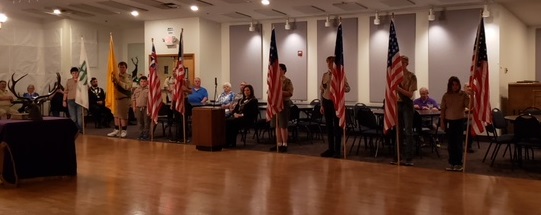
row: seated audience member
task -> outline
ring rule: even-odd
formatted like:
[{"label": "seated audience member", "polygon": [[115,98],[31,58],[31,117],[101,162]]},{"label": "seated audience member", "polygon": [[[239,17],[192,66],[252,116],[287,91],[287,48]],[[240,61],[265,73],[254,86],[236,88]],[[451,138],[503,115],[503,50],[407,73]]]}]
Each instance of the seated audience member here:
[{"label": "seated audience member", "polygon": [[236,143],[237,135],[239,130],[244,127],[248,127],[254,123],[257,118],[259,110],[258,109],[258,101],[254,95],[254,88],[250,85],[246,85],[243,90],[243,97],[238,103],[233,111],[232,118],[226,119],[226,147],[235,147]]},{"label": "seated audience member", "polygon": [[59,87],[56,92],[49,97],[50,101],[50,111],[52,115],[53,116],[58,117],[60,116],[60,112],[64,112],[65,116],[68,117],[69,117],[69,112],[67,108],[63,106],[64,88],[62,85],[59,85]]},{"label": "seated audience member", "polygon": [[237,103],[242,99],[244,94],[243,95],[243,90],[246,85],[249,85],[245,82],[243,80],[240,84],[239,93],[236,93],[235,96],[233,103],[231,103],[230,108],[229,106],[230,111],[234,110]]},{"label": "seated audience member", "polygon": [[98,86],[98,80],[94,77],[92,77],[90,82],[91,86],[88,90],[89,106],[89,111],[92,115],[99,128],[104,127],[110,127],[110,122],[112,121],[113,117],[110,109],[105,106],[106,95],[104,90]]},{"label": "seated audience member", "polygon": [[14,101],[14,98],[11,93],[7,90],[6,89],[7,84],[5,80],[0,80],[0,118],[3,119],[7,119],[8,114],[10,115],[16,113],[17,113],[17,109],[13,108],[12,105],[12,101]]},{"label": "seated audience member", "polygon": [[201,87],[201,79],[198,77],[197,76],[194,80],[194,85],[192,88],[192,94],[189,95],[188,98],[189,103],[197,105],[200,104],[204,104],[207,102],[208,98],[208,94],[207,90],[203,87]]},{"label": "seated audience member", "polygon": [[[35,86],[31,84],[27,86],[27,92],[24,93],[23,96],[25,98],[31,99],[32,100],[37,97],[39,96],[39,94],[35,92]],[[18,112],[23,113],[21,112],[26,112],[27,105],[22,105],[22,107],[18,109]]]},{"label": "seated audience member", "polygon": [[439,106],[437,102],[433,99],[429,97],[429,92],[427,88],[423,87],[419,90],[420,96],[420,98],[415,99],[414,102],[414,108],[419,110],[438,109],[439,109]]},{"label": "seated audience member", "polygon": [[223,84],[223,86],[224,92],[220,94],[219,99],[218,97],[217,103],[221,105],[222,108],[229,108],[234,101],[235,95],[235,94],[231,89],[231,84],[228,82],[227,82]]}]

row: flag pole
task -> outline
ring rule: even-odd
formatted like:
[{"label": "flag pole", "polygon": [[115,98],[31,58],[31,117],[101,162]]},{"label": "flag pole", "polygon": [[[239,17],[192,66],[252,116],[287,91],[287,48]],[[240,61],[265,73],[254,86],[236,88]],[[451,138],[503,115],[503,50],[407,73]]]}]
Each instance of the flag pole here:
[{"label": "flag pole", "polygon": [[79,107],[83,109],[81,112],[82,114],[82,127],[83,135],[87,133],[86,132],[85,120],[83,119],[85,119],[84,115],[85,117],[85,112],[87,112],[86,108],[85,108],[81,106]]},{"label": "flag pole", "polygon": [[347,159],[346,152],[346,130],[347,129],[343,128],[343,135],[342,139],[343,143],[343,155],[344,159]]},{"label": "flag pole", "polygon": [[[278,135],[282,136],[281,135],[279,127],[279,119],[278,114],[280,113],[278,113],[274,115],[275,119],[275,129],[276,145],[276,151],[278,154],[279,150],[279,140]],[[282,100],[281,102],[283,102]]]},{"label": "flag pole", "polygon": [[[396,101],[395,106],[395,116],[397,116],[397,122],[395,126],[396,130],[396,141],[397,165],[399,166],[401,165],[400,158],[400,122],[400,117],[398,111],[399,107],[398,106],[398,101]],[[396,95],[396,92],[395,93]]]}]

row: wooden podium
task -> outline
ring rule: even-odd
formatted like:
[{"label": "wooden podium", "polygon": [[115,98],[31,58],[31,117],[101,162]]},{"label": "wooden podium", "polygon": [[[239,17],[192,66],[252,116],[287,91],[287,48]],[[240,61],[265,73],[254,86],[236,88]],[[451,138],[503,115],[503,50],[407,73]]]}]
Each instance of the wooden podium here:
[{"label": "wooden podium", "polygon": [[196,145],[196,149],[206,151],[220,151],[225,143],[225,112],[223,109],[211,107],[199,107],[193,108],[192,117],[192,140],[194,145]]}]

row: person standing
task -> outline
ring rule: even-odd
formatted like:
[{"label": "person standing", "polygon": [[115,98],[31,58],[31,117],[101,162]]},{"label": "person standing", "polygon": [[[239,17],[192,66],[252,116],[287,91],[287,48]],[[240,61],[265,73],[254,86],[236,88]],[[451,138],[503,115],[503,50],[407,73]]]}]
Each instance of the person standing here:
[{"label": "person standing", "polygon": [[194,80],[195,83],[193,87],[192,88],[192,94],[189,95],[188,98],[189,103],[197,105],[204,104],[207,102],[208,98],[208,93],[206,89],[207,88],[201,87],[201,79],[198,77],[197,76]]},{"label": "person standing", "polygon": [[62,112],[66,115],[64,116],[70,117],[69,114],[68,110],[67,108],[63,106],[64,91],[64,87],[60,84],[57,90],[54,94],[49,97],[50,99],[50,111],[52,115],[52,116],[59,117],[60,117],[60,112]]},{"label": "person standing", "polygon": [[119,62],[118,65],[119,71],[118,75],[113,75],[112,79],[115,87],[115,97],[116,103],[114,113],[114,123],[115,127],[113,131],[106,135],[110,137],[117,136],[123,138],[127,136],[127,128],[128,122],[129,108],[131,100],[131,92],[132,80],[131,75],[126,72],[128,67],[126,62]]},{"label": "person standing", "polygon": [[[412,162],[414,150],[413,131],[413,123],[414,107],[412,98],[414,93],[417,89],[417,80],[415,74],[414,74],[406,68],[409,64],[409,57],[402,55],[401,58],[403,69],[403,81],[396,89],[398,93],[398,106],[399,124],[401,140],[400,143],[405,146],[404,153],[404,157],[406,161],[403,164],[407,166],[412,166],[415,164]],[[394,160],[390,163],[395,164],[401,161],[398,161],[398,153]]]},{"label": "person standing", "polygon": [[[331,93],[330,93],[332,81],[332,72],[335,59],[335,56],[329,56],[326,60],[328,68],[327,72],[323,74],[322,81],[320,86],[320,90],[322,101],[322,105],[320,109],[321,113],[325,115],[325,122],[327,130],[328,148],[325,152],[321,153],[321,157],[333,157],[340,158],[341,152],[341,142],[343,134],[343,129],[339,125],[339,119],[336,115],[336,111],[334,105],[334,103],[331,99]],[[347,81],[347,78],[345,78],[345,92],[350,92],[350,87]]]},{"label": "person standing", "polygon": [[453,76],[449,78],[447,86],[447,92],[443,95],[441,103],[440,127],[448,134],[448,149],[449,159],[448,161],[450,166],[445,169],[448,171],[463,171],[463,136],[465,119],[464,118],[464,110],[469,106],[469,97],[467,93],[461,90],[460,80],[457,77]]},{"label": "person standing", "polygon": [[[293,85],[290,79],[285,76],[286,71],[287,73],[287,68],[285,64],[279,64],[279,69],[281,73],[282,87],[283,106],[283,110],[279,113],[273,117],[272,122],[273,125],[278,127],[278,133],[276,134],[278,143],[278,151],[283,153],[287,152],[288,130],[288,124],[289,120],[290,108],[292,104],[291,99],[294,89]],[[269,149],[271,151],[276,151],[277,146],[274,146]]]},{"label": "person standing", "polygon": [[77,90],[77,83],[79,80],[79,70],[77,67],[73,67],[69,70],[73,78],[68,79],[66,83],[66,87],[64,93],[63,106],[68,108],[68,110],[71,120],[76,123],[77,126],[80,133],[83,133],[83,122],[82,107],[78,104],[75,101]]},{"label": "person standing", "polygon": [[89,98],[89,111],[98,125],[98,128],[105,127],[110,127],[109,125],[111,118],[111,112],[105,105],[105,101],[106,95],[104,90],[98,86],[98,80],[94,77],[92,77],[90,83],[92,84],[88,90]]},{"label": "person standing", "polygon": [[136,88],[132,96],[132,106],[135,111],[135,113],[138,124],[140,134],[138,139],[144,140],[148,140],[149,138],[150,121],[150,117],[147,112],[147,107],[149,95],[148,81],[146,76],[139,77],[139,87]]}]

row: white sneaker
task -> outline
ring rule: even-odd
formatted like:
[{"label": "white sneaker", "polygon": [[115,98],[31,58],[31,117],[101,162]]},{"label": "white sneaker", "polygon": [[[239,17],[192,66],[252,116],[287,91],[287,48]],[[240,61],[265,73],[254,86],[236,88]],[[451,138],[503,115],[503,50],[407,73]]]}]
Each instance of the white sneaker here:
[{"label": "white sneaker", "polygon": [[113,137],[118,135],[120,131],[118,129],[114,129],[114,131],[110,133],[107,134],[108,137]]},{"label": "white sneaker", "polygon": [[123,138],[125,138],[127,135],[127,131],[126,130],[122,130],[120,133],[120,137]]}]

